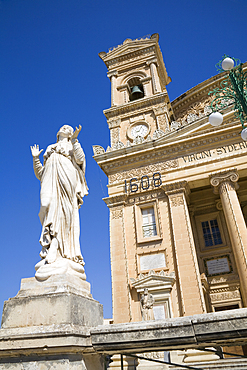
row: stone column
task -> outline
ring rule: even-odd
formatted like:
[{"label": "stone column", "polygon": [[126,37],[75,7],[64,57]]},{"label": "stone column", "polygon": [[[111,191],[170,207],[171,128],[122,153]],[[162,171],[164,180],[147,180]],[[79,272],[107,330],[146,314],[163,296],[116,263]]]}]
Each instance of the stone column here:
[{"label": "stone column", "polygon": [[181,312],[181,316],[186,316],[196,314],[205,313],[206,309],[203,292],[200,275],[191,223],[186,198],[189,193],[189,188],[186,181],[164,185],[163,188],[169,200],[170,215],[171,219],[174,248],[174,255],[176,262],[176,271],[180,293],[180,297],[179,298],[181,302],[180,308]]},{"label": "stone column", "polygon": [[154,94],[162,92],[161,89],[159,78],[156,65],[157,61],[156,59],[152,60],[147,62],[150,64],[150,69],[152,78],[153,92]]},{"label": "stone column", "polygon": [[214,188],[214,192],[220,194],[223,209],[232,245],[234,255],[240,280],[242,298],[245,308],[247,305],[247,231],[246,226],[241,208],[236,191],[238,187],[237,182],[239,178],[238,172],[235,169],[210,175],[210,181]]},{"label": "stone column", "polygon": [[115,105],[115,101],[116,85],[117,71],[112,71],[107,74],[108,78],[110,78],[111,84],[111,106],[114,106]]}]

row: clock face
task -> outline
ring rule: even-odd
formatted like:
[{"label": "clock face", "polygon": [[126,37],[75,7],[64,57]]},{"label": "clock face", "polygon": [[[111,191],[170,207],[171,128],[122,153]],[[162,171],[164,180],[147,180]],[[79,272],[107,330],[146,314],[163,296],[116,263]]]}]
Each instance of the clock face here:
[{"label": "clock face", "polygon": [[149,130],[147,126],[143,124],[138,124],[134,126],[131,130],[131,135],[134,139],[135,138],[138,136],[145,137],[147,134]]}]

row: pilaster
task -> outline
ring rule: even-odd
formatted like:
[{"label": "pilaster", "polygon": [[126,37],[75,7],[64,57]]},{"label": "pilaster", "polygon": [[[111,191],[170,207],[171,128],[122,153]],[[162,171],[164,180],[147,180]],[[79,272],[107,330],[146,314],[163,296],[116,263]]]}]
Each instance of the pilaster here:
[{"label": "pilaster", "polygon": [[191,315],[197,313],[205,313],[206,309],[197,258],[195,246],[189,214],[187,200],[189,193],[189,187],[186,181],[164,185],[163,188],[169,200],[169,204],[171,221],[173,234],[174,252],[177,267],[178,281],[180,291],[181,307],[181,315]]},{"label": "pilaster", "polygon": [[117,197],[104,199],[110,209],[110,219],[111,261],[112,283],[113,314],[114,323],[127,322],[132,321],[131,306],[131,302],[129,282],[128,261],[127,255],[126,236],[124,217],[124,212],[125,196],[115,196]]}]

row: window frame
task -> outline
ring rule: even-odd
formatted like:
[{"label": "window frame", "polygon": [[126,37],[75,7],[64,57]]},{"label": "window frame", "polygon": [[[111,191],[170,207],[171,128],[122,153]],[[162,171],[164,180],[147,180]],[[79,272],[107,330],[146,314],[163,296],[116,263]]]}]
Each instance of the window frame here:
[{"label": "window frame", "polygon": [[[160,223],[158,213],[158,208],[157,201],[150,201],[152,202],[147,202],[136,205],[135,206],[136,225],[136,229],[137,243],[140,244],[149,243],[149,242],[162,240],[160,227]],[[157,235],[146,237],[143,236],[143,220],[142,211],[143,209],[152,208],[153,206],[154,211],[154,215],[156,227],[156,231]]]},{"label": "window frame", "polygon": [[[206,214],[195,216],[196,225],[200,248],[203,252],[207,251],[211,251],[219,248],[226,247],[226,239],[220,216],[220,212],[211,212]],[[221,244],[214,245],[210,246],[206,246],[203,232],[202,223],[207,221],[210,223],[211,220],[215,220],[216,218],[218,225],[222,242]]]}]

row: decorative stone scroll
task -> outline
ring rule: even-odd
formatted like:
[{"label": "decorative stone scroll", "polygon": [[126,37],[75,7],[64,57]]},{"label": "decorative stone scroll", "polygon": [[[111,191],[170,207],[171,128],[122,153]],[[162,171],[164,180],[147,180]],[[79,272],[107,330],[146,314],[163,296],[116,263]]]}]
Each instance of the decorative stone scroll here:
[{"label": "decorative stone scroll", "polygon": [[104,154],[105,152],[104,148],[103,147],[98,145],[95,145],[91,148],[93,148],[93,151],[95,156],[97,155]]},{"label": "decorative stone scroll", "polygon": [[214,187],[214,193],[216,194],[219,192],[224,192],[226,187],[221,185],[225,184],[223,185],[228,185],[228,190],[232,190],[231,189],[235,190],[239,187],[237,183],[239,176],[236,169],[232,169],[232,170],[221,172],[214,174],[211,175],[210,180],[211,185]]},{"label": "decorative stone scroll", "polygon": [[134,169],[130,170],[123,171],[109,176],[109,183],[112,184],[128,179],[135,177],[139,177],[143,176],[157,172],[163,172],[168,170],[169,169],[178,167],[178,159],[168,161],[164,162],[157,162],[159,163],[149,165]]}]

